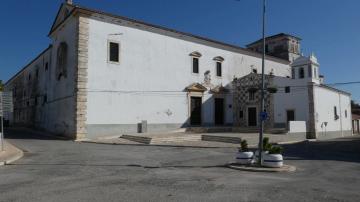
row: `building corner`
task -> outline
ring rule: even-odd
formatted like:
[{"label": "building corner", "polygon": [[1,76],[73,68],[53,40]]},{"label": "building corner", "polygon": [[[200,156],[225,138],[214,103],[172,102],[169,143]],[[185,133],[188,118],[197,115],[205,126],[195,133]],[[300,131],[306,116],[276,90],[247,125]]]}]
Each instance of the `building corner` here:
[{"label": "building corner", "polygon": [[309,113],[308,130],[307,135],[307,139],[317,139],[316,122],[315,106],[314,89],[315,83],[311,82],[309,82],[308,85],[308,95]]},{"label": "building corner", "polygon": [[87,112],[87,92],[88,70],[87,72],[88,66],[88,51],[89,29],[89,19],[83,15],[79,15],[78,18],[76,47],[77,53],[77,62],[75,74],[75,124],[74,139],[77,140],[86,138],[87,134],[86,126]]}]

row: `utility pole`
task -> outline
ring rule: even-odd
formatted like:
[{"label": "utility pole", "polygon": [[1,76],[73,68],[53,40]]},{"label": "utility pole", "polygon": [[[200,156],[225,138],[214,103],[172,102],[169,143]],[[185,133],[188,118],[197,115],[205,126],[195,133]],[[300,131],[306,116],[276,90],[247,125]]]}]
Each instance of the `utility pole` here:
[{"label": "utility pole", "polygon": [[259,154],[259,164],[261,167],[262,163],[262,157],[263,143],[264,123],[265,116],[263,116],[265,107],[265,73],[265,45],[265,24],[266,4],[266,0],[263,0],[263,8],[262,31],[262,43],[263,47],[262,58],[262,73],[261,78],[262,76],[261,91],[261,114],[260,119],[261,119],[260,123],[259,142],[258,148]]}]

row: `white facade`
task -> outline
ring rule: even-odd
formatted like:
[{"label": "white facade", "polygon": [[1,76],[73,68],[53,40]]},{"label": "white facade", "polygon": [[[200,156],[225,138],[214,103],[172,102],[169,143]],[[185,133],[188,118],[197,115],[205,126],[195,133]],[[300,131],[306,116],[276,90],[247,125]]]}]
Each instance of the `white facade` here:
[{"label": "white facade", "polygon": [[[87,126],[95,130],[103,125],[111,124],[113,128],[125,128],[130,127],[136,129],[135,125],[143,120],[147,121],[150,126],[155,124],[154,130],[174,127],[189,126],[189,94],[183,89],[193,83],[204,83],[204,75],[206,71],[210,71],[211,77],[211,85],[216,86],[221,85],[231,90],[231,83],[234,77],[240,77],[249,73],[256,67],[260,72],[261,62],[259,55],[253,56],[239,52],[228,47],[218,47],[219,45],[202,40],[188,39],[184,36],[176,36],[163,30],[149,30],[149,27],[142,25],[140,27],[135,24],[117,24],[101,21],[93,17],[89,22],[89,51],[88,74],[88,99]],[[214,125],[214,106],[213,95],[207,90],[202,96],[202,125],[207,126]],[[284,62],[279,62],[268,60],[266,72],[274,71],[277,76],[290,76],[290,66]],[[107,61],[108,47],[108,41],[114,41],[120,43],[120,63],[112,63]],[[232,125],[233,120],[232,103],[232,93],[220,96],[225,97],[225,125]],[[192,57],[188,55],[195,51],[200,53],[198,74],[192,73]],[[214,58],[219,56],[223,58],[221,78],[215,75],[216,65]],[[108,133],[117,132],[116,130]]]},{"label": "white facade", "polygon": [[[139,123],[146,121],[147,131],[169,130],[193,126],[190,120],[194,105],[201,99],[196,109],[200,114],[199,123],[195,126],[233,126],[235,113],[233,108],[234,102],[232,85],[234,78],[240,78],[252,72],[261,73],[261,54],[235,46],[126,18],[63,3],[49,33],[52,42],[51,46],[35,60],[6,83],[6,90],[13,90],[20,87],[31,92],[27,96],[19,95],[19,100],[26,102],[40,97],[45,100],[41,105],[26,104],[22,107],[18,105],[19,116],[15,111],[13,123],[33,126],[74,138],[95,137],[109,135],[117,135],[139,131]],[[318,66],[315,56],[307,79],[289,79],[294,75],[300,74],[298,68],[304,68],[305,77],[308,72],[307,65],[300,59],[295,61],[292,68],[287,61],[267,55],[265,74],[271,74],[276,78],[275,82],[277,86],[294,85],[303,85],[309,82],[319,84],[318,73]],[[302,91],[295,90],[290,94],[281,94],[274,96],[274,122],[281,124],[286,122],[286,109],[296,109],[296,120],[307,121],[311,115],[309,103],[308,89]],[[315,109],[319,110],[319,121],[329,120],[327,108],[321,108],[321,99],[315,94]],[[38,79],[32,81],[38,83],[29,88],[23,87],[27,85],[26,77],[36,71],[37,66],[41,68]],[[119,44],[119,61],[110,61],[110,44]],[[349,95],[340,94],[339,114],[347,110]],[[333,99],[333,94],[314,88],[315,93]],[[341,130],[348,131],[347,118],[341,119]],[[327,128],[335,131],[339,130],[339,120]],[[193,70],[194,57],[199,60],[198,73]],[[221,75],[217,75],[218,69],[217,63],[221,63]],[[48,63],[48,70],[42,71]],[[27,119],[21,119],[25,112]],[[315,130],[319,131],[318,122]],[[291,72],[295,69],[295,74]]]},{"label": "white facade", "polygon": [[275,125],[286,126],[288,121],[289,121],[287,111],[294,111],[294,121],[306,121],[307,125],[307,132],[311,133],[310,137],[315,138],[324,138],[348,136],[352,134],[351,129],[351,99],[350,94],[322,84],[320,79],[319,70],[319,65],[315,56],[313,54],[309,57],[302,56],[292,63],[292,78],[284,78],[278,77],[274,78],[274,84],[282,90],[278,93],[274,94],[274,119]]}]

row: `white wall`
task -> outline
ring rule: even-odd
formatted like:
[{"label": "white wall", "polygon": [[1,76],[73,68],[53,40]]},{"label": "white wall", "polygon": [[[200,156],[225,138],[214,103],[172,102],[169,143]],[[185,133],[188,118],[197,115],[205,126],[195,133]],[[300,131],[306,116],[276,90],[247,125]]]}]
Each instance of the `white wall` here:
[{"label": "white wall", "polygon": [[[55,32],[51,35],[52,47],[50,48],[29,64],[16,76],[7,83],[6,88],[12,91],[16,85],[18,93],[22,94],[23,89],[19,86],[25,86],[26,96],[22,97],[23,101],[22,105],[19,109],[19,114],[15,109],[15,117],[19,118],[12,123],[27,125],[44,129],[51,132],[69,136],[73,135],[74,130],[75,112],[74,92],[75,88],[75,77],[77,53],[76,49],[77,37],[77,17],[69,17],[66,22]],[[59,82],[56,77],[56,70],[57,48],[61,42],[66,42],[68,47],[67,53],[67,62],[66,66],[67,72],[67,78],[62,77]],[[48,63],[48,71],[45,70],[45,63]],[[38,78],[36,78],[36,69],[39,70]],[[37,98],[39,104],[35,105],[35,97]],[[43,103],[46,96],[48,102]],[[31,78],[29,81],[29,74],[31,74]]]},{"label": "white wall", "polygon": [[[336,131],[349,131],[352,129],[351,120],[351,103],[350,105],[351,98],[350,96],[342,93],[336,92],[332,90],[319,86],[315,86],[314,90],[315,96],[316,128],[318,132],[322,132],[326,128],[321,128],[321,124],[324,122],[328,122],[326,129],[327,132]],[[335,120],[334,115],[334,105],[337,109],[337,114],[339,115],[339,119]],[[347,111],[347,118],[345,115],[345,111]]]},{"label": "white wall", "polygon": [[[309,115],[309,108],[308,93],[307,84],[304,79],[295,79],[276,77],[274,79],[274,83],[278,88],[278,92],[274,96],[274,123],[286,123],[287,119],[287,115],[286,110],[295,110],[295,121],[308,121]],[[285,86],[290,86],[290,93],[285,93]]]},{"label": "white wall", "polygon": [[306,121],[290,121],[289,124],[289,133],[306,133],[307,131],[307,126]]},{"label": "white wall", "polygon": [[[228,86],[234,77],[241,77],[251,72],[251,66],[256,67],[260,73],[261,61],[259,57],[250,56],[186,40],[169,36],[143,30],[130,26],[116,25],[90,18],[88,77],[88,101],[87,124],[135,124],[143,120],[148,120],[148,123],[186,123],[189,116],[188,107],[188,100],[186,92],[181,92],[190,84],[196,82],[202,83],[204,79],[204,72],[210,70],[213,85],[219,85]],[[115,40],[121,43],[120,64],[111,64],[107,62],[107,40]],[[270,72],[273,68],[276,75],[290,76],[290,65],[272,61],[267,61],[266,72]],[[212,109],[213,101],[209,99],[210,95],[206,92],[203,98],[204,106],[211,106],[204,114],[203,122],[213,123],[213,114]],[[192,74],[191,58],[189,54],[196,50],[201,53],[199,74]],[[223,75],[220,79],[215,76],[215,62],[212,58],[219,56],[224,57],[223,68]],[[226,123],[232,123],[232,109],[227,106],[233,102],[230,94],[227,98]],[[160,92],[156,93],[126,92],[120,91],[176,91],[171,93]]]}]

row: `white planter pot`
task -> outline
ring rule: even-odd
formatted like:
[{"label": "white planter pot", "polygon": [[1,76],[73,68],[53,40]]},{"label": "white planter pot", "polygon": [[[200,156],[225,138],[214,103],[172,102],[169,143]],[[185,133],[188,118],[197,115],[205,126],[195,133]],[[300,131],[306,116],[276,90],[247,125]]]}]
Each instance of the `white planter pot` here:
[{"label": "white planter pot", "polygon": [[283,165],[283,156],[280,154],[268,154],[268,153],[263,155],[263,161],[262,165],[267,167],[278,168],[282,167]]},{"label": "white planter pot", "polygon": [[[259,156],[259,152],[257,149],[255,152],[254,158],[254,162],[258,162]],[[263,151],[262,154],[262,161],[263,159],[264,154],[267,154],[269,152],[267,151]]]},{"label": "white planter pot", "polygon": [[239,164],[244,165],[248,165],[252,163],[253,163],[254,153],[252,152],[237,152],[236,157],[236,162]]}]

